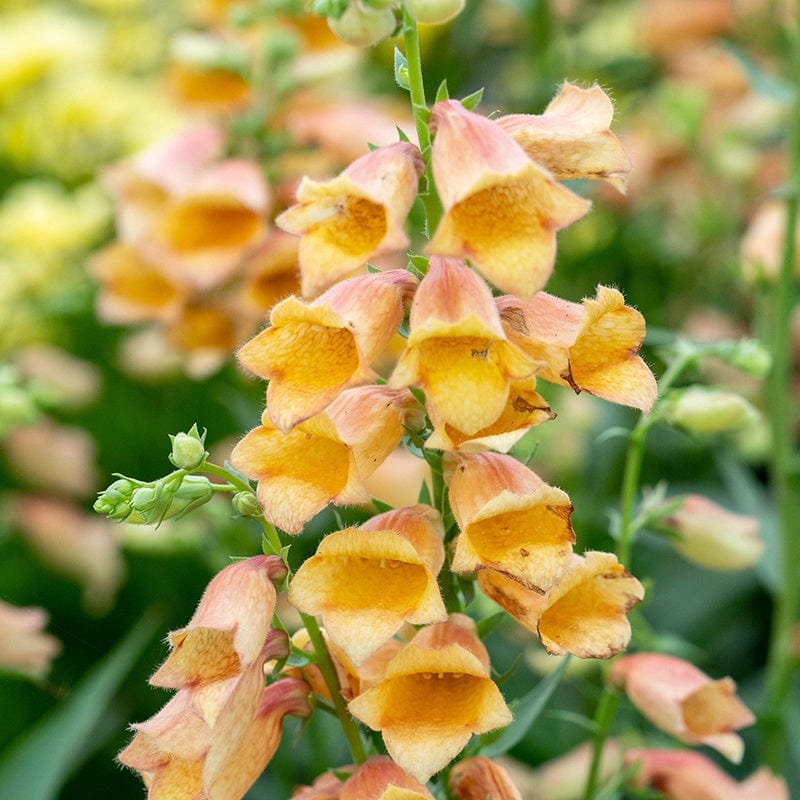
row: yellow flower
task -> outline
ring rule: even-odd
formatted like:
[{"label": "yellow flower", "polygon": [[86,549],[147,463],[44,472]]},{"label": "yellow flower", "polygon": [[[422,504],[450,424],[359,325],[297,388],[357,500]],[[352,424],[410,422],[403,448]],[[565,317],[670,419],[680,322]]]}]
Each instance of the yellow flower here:
[{"label": "yellow flower", "polygon": [[492,283],[503,291],[528,299],[545,285],[553,269],[556,249],[556,232],[583,217],[591,204],[557,182],[547,170],[528,158],[522,148],[496,123],[467,110],[457,101],[443,101],[433,107],[431,121],[435,134],[432,153],[432,165],[436,185],[445,213],[428,247],[429,253],[467,258]]},{"label": "yellow flower", "polygon": [[251,372],[270,381],[267,393],[267,413],[272,423],[281,431],[288,432],[295,425],[324,410],[344,389],[371,382],[377,377],[370,365],[384,350],[403,318],[404,306],[416,287],[417,281],[407,270],[394,270],[357,277],[339,283],[309,304],[291,296],[275,306],[270,315],[270,327],[245,344],[238,353],[239,362]]},{"label": "yellow flower", "polygon": [[545,483],[529,469],[510,456],[494,453],[459,455],[449,486],[450,504],[461,532],[457,542],[451,570],[458,573],[485,569],[496,570],[514,578],[532,589],[547,590],[561,578],[568,566],[575,535],[570,522],[572,506],[566,493]]},{"label": "yellow flower", "polygon": [[472,734],[480,734],[509,724],[512,717],[498,689],[491,679],[488,654],[475,633],[474,622],[460,615],[452,615],[448,621],[421,629],[410,643],[392,659],[382,680],[350,702],[349,707],[352,714],[371,728],[381,731],[389,754],[400,767],[420,781],[427,781],[430,776],[448,764],[466,745]]},{"label": "yellow flower", "polygon": [[638,354],[645,335],[645,320],[639,312],[624,304],[623,296],[618,290],[598,285],[596,298],[583,300],[583,304],[573,303],[539,291],[528,303],[511,296],[498,298],[497,303],[507,337],[529,356],[543,365],[537,374],[546,380],[571,387],[577,392],[584,390],[609,401],[635,407],[647,414],[657,398],[657,384],[650,370]]},{"label": "yellow flower", "polygon": [[426,390],[426,410],[436,426],[449,424],[469,436],[493,424],[505,408],[512,381],[530,376],[536,366],[518,348],[507,341],[489,290],[485,283],[462,262],[455,259],[433,257],[412,303],[410,315],[411,332],[404,351],[390,379],[390,385],[397,387],[415,385]]},{"label": "yellow flower", "polygon": [[555,656],[570,653],[581,658],[609,658],[626,649],[632,631],[626,613],[632,606],[643,598],[644,592],[641,583],[621,566],[613,554],[589,551],[583,556],[573,554],[569,569],[561,581],[544,594],[529,589],[516,580],[493,570],[480,570],[477,579],[483,592],[530,630],[536,633],[547,651]]},{"label": "yellow flower", "polygon": [[316,294],[363,266],[370,257],[406,247],[409,242],[403,229],[405,218],[417,194],[418,178],[423,170],[423,163],[417,147],[405,142],[399,142],[369,153],[356,160],[342,174],[327,182],[318,182],[305,177],[297,190],[298,203],[276,217],[276,224],[284,230],[301,236],[299,255],[302,293],[307,296]]},{"label": "yellow flower", "polygon": [[447,617],[435,576],[444,559],[442,522],[424,512],[421,507],[392,511],[371,520],[361,528],[349,528],[326,536],[319,545],[316,554],[302,564],[291,582],[288,597],[290,603],[304,613],[321,614],[327,632],[336,645],[357,665],[370,656],[407,622],[418,625],[441,621]]},{"label": "yellow flower", "polygon": [[230,457],[232,465],[248,477],[258,481],[257,494],[267,520],[290,534],[299,533],[307,521],[331,502],[341,505],[369,503],[363,482],[394,449],[402,438],[405,413],[415,402],[410,392],[391,390],[384,386],[368,386],[345,390],[321,413],[296,426],[286,435],[272,425],[265,410],[261,426],[249,432],[236,446]]},{"label": "yellow flower", "polygon": [[736,695],[736,685],[730,677],[714,681],[692,664],[680,658],[657,653],[639,653],[618,659],[613,665],[608,680],[624,689],[631,701],[654,725],[688,744],[704,744],[715,749],[731,761],[740,763],[744,750],[744,743],[734,730],[751,725],[755,722],[755,717]]},{"label": "yellow flower", "polygon": [[598,84],[584,90],[566,81],[559,93],[550,103],[541,115],[515,114],[496,118],[496,123],[520,145],[530,158],[547,168],[559,180],[582,178],[596,178],[605,180],[624,193],[627,173],[631,171],[631,163],[619,140],[610,130],[614,104]]}]

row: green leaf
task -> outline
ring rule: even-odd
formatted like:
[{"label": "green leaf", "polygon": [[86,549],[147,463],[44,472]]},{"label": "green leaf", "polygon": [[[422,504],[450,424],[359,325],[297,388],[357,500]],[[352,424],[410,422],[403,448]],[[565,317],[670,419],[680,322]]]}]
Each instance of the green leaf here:
[{"label": "green leaf", "polygon": [[93,738],[93,734],[117,690],[155,632],[158,621],[153,614],[146,614],[100,663],[94,666],[66,700],[32,728],[13,742],[0,758],[0,797],[36,798],[36,800],[55,800],[66,780],[91,753],[97,743]]},{"label": "green leaf", "polygon": [[436,103],[444,101],[449,99],[449,93],[447,85],[447,81],[445,78],[439,85],[435,97],[435,101]]},{"label": "green leaf", "polygon": [[482,86],[481,88],[461,99],[460,101],[463,107],[470,111],[474,110],[481,101],[484,93],[484,89]]},{"label": "green leaf", "polygon": [[481,754],[490,758],[506,753],[521,740],[541,713],[564,674],[571,658],[567,655],[558,667],[549,675],[543,679],[529,692],[517,701],[513,709],[514,713],[514,719],[510,725],[504,729],[499,737],[481,749]]},{"label": "green leaf", "polygon": [[410,92],[408,63],[406,58],[396,46],[394,49],[394,78],[399,87]]}]

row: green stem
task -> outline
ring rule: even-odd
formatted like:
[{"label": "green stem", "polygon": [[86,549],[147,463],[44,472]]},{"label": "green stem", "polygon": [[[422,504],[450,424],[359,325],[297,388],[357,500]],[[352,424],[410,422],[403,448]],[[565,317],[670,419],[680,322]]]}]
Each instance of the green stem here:
[{"label": "green stem", "polygon": [[768,656],[764,711],[762,717],[765,729],[764,756],[767,766],[780,771],[786,752],[785,707],[795,663],[792,651],[793,633],[800,609],[800,538],[797,534],[796,524],[800,510],[798,476],[793,467],[794,455],[794,423],[791,399],[791,353],[790,318],[796,295],[794,279],[796,252],[795,233],[798,221],[800,189],[800,27],[789,32],[791,43],[791,69],[795,92],[789,143],[790,172],[789,177],[789,197],[786,208],[786,223],[781,266],[770,306],[772,321],[768,345],[772,354],[773,362],[766,389],[772,436],[770,471],[780,532],[781,585],[776,597]]},{"label": "green stem", "polygon": [[601,697],[596,710],[594,720],[597,729],[593,737],[593,752],[586,787],[583,796],[584,800],[591,800],[596,789],[599,776],[603,749],[608,737],[618,704],[619,696],[615,690],[606,686]]},{"label": "green stem", "polygon": [[429,236],[436,228],[442,216],[442,207],[434,183],[431,165],[431,134],[428,126],[429,112],[425,93],[417,23],[403,8],[403,37],[408,68],[408,82],[414,120],[420,149],[426,164],[426,172],[427,192],[421,195],[426,217],[426,231]]},{"label": "green stem", "polygon": [[331,696],[336,715],[342,728],[355,764],[362,764],[366,759],[366,755],[359,730],[348,710],[342,694],[337,674],[325,641],[316,620],[313,616],[301,613],[301,617],[315,651],[316,657],[316,665],[322,675]]},{"label": "green stem", "polygon": [[209,473],[226,481],[236,487],[238,491],[253,491],[250,484],[241,480],[238,476],[224,468],[209,462],[205,462],[202,466],[201,471]]}]

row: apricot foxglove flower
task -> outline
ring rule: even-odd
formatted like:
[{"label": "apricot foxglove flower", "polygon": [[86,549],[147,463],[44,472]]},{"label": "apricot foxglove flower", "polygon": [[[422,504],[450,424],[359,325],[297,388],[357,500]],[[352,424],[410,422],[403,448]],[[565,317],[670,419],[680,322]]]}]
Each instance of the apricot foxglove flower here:
[{"label": "apricot foxglove flower", "polygon": [[673,529],[678,535],[673,544],[676,550],[687,559],[703,567],[723,571],[733,571],[745,569],[756,564],[759,560],[765,548],[765,543],[758,534],[759,523],[757,518],[730,512],[712,501],[699,495],[686,495],[678,507],[663,520],[664,524]]},{"label": "apricot foxglove flower", "polygon": [[407,247],[408,241],[404,228],[405,218],[417,194],[418,180],[424,168],[418,149],[408,142],[398,142],[363,155],[337,177],[327,182],[318,182],[305,177],[297,190],[297,203],[276,218],[276,224],[284,230],[301,236],[299,255],[302,293],[307,296],[316,294],[363,266],[371,256]]},{"label": "apricot foxglove flower", "polygon": [[733,731],[754,724],[756,718],[735,694],[735,683],[728,677],[714,681],[691,663],[676,657],[655,653],[638,653],[621,658],[614,663],[609,674],[609,680],[623,689],[636,707],[657,727],[689,744],[704,744],[715,749],[734,763],[740,763],[744,750],[743,740]]},{"label": "apricot foxglove flower", "polygon": [[239,305],[245,312],[254,316],[261,322],[265,313],[269,311],[277,302],[300,291],[297,237],[275,229],[246,257],[241,267],[242,281]]},{"label": "apricot foxglove flower", "polygon": [[[447,617],[436,580],[436,574],[409,538],[403,535],[403,514],[391,512],[394,520],[385,518],[368,529],[351,528],[332,533],[323,539],[314,555],[300,566],[291,583],[288,596],[290,603],[304,613],[321,614],[328,635],[357,666],[408,622],[416,625],[442,621]],[[425,520],[432,545],[438,544],[436,559],[439,568],[444,558],[441,524],[437,533],[430,521]],[[419,524],[413,532],[426,533]]]},{"label": "apricot foxglove flower", "polygon": [[637,749],[626,752],[626,764],[638,766],[633,778],[633,785],[657,787],[666,800],[789,800],[788,788],[784,779],[775,776],[765,768],[759,769],[739,784],[716,764],[701,753],[684,750]]},{"label": "apricot foxglove flower", "polygon": [[547,170],[530,159],[519,145],[496,123],[466,109],[457,101],[448,100],[436,104],[432,110],[431,125],[435,135],[432,152],[432,165],[435,182],[445,213],[428,247],[429,253],[467,258],[492,283],[503,291],[528,299],[545,285],[553,269],[556,250],[556,232],[583,217],[589,211],[590,203],[559,184]]},{"label": "apricot foxglove flower", "polygon": [[169,642],[173,649],[168,658],[150,680],[151,685],[171,688],[184,688],[232,677],[242,671],[259,657],[269,634],[276,601],[275,582],[282,580],[286,573],[286,567],[277,556],[257,556],[231,564],[216,575],[208,585],[193,616],[187,626],[170,633]]},{"label": "apricot foxglove flower", "polygon": [[622,293],[612,288],[598,285],[596,297],[584,299],[582,304],[573,303],[543,292],[538,293],[526,303],[512,296],[499,297],[497,302],[506,335],[531,358],[541,362],[543,366],[538,373],[544,379],[572,388],[577,392],[584,390],[610,401],[635,407],[647,414],[657,398],[657,384],[650,370],[638,354],[645,335],[645,320],[639,312],[624,304]]},{"label": "apricot foxglove flower", "polygon": [[340,800],[434,800],[426,787],[405,772],[387,756],[374,756],[358,767],[348,779],[342,784]]},{"label": "apricot foxglove flower", "polygon": [[449,424],[469,435],[489,426],[500,416],[507,402],[511,381],[530,376],[536,365],[508,342],[488,288],[462,261],[432,256],[428,271],[415,294],[410,313],[410,334],[404,351],[390,379],[390,385],[397,387],[416,385],[426,390],[426,409],[435,425]]},{"label": "apricot foxglove flower", "polygon": [[499,764],[484,756],[473,756],[457,763],[450,772],[449,781],[449,788],[452,794],[459,800],[484,800],[488,798],[495,800],[522,800],[522,796],[506,770]]},{"label": "apricot foxglove flower", "polygon": [[512,717],[497,687],[491,679],[488,654],[476,634],[474,623],[461,615],[452,615],[448,621],[421,629],[410,643],[390,661],[384,679],[350,702],[349,707],[352,714],[371,728],[381,731],[389,754],[400,767],[420,781],[427,781],[431,775],[444,767],[464,748],[472,734],[480,734],[509,724]]},{"label": "apricot foxglove flower", "polygon": [[610,130],[614,109],[610,98],[598,84],[586,90],[565,81],[559,93],[549,104],[541,115],[515,114],[499,117],[494,121],[519,144],[529,157],[546,168],[559,180],[582,178],[596,178],[605,180],[624,193],[627,173],[631,171],[631,163],[619,140]]},{"label": "apricot foxglove flower", "polygon": [[0,668],[26,675],[34,679],[42,679],[48,673],[52,659],[61,651],[61,642],[44,631],[48,616],[43,609],[34,607],[20,608],[0,600]]},{"label": "apricot foxglove flower", "polygon": [[243,346],[238,353],[239,362],[251,372],[270,381],[267,393],[267,413],[272,423],[281,431],[288,432],[295,425],[324,410],[343,389],[371,382],[377,375],[369,366],[383,351],[403,319],[405,302],[412,296],[418,280],[405,269],[361,276],[340,282],[309,304],[295,297],[286,298],[272,309],[269,327]]},{"label": "apricot foxglove flower", "polygon": [[575,537],[570,521],[572,506],[566,493],[543,482],[536,474],[512,457],[496,453],[460,454],[450,480],[449,497],[452,510],[461,531],[457,541],[451,569],[458,573],[488,568],[509,575],[529,587],[545,590],[554,585],[567,569]]},{"label": "apricot foxglove flower", "polygon": [[544,398],[535,391],[536,379],[533,377],[510,383],[508,397],[504,408],[496,420],[488,426],[472,434],[467,434],[446,423],[436,426],[424,446],[429,449],[456,450],[467,453],[489,450],[505,453],[531,428],[552,419],[556,416]]},{"label": "apricot foxglove flower", "polygon": [[626,649],[631,635],[630,624],[626,616],[631,607],[643,598],[645,592],[640,582],[626,571],[613,554],[589,551],[582,556],[573,553],[568,570],[558,583],[545,593],[537,593],[510,577],[494,570],[480,570],[477,580],[482,591],[527,628],[538,635],[547,652],[556,655],[571,653],[581,658],[609,658]]},{"label": "apricot foxglove flower", "polygon": [[232,465],[246,476],[258,482],[257,495],[268,521],[291,534],[299,533],[307,521],[331,502],[341,505],[360,504],[370,502],[362,483],[395,448],[402,438],[406,413],[417,403],[408,390],[393,390],[383,386],[368,386],[344,390],[323,412],[301,423],[286,435],[274,427],[265,412],[262,417],[262,425],[249,432],[235,447],[230,458]]}]

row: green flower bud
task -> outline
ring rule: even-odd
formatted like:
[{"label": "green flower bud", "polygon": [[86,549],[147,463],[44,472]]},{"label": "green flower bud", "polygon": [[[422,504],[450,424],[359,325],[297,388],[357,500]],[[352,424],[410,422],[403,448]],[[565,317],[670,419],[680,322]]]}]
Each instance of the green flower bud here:
[{"label": "green flower bud", "polygon": [[723,342],[713,349],[715,354],[746,374],[756,378],[764,378],[771,368],[772,360],[770,353],[758,341],[751,339],[742,339],[737,341]]},{"label": "green flower bud", "polygon": [[753,423],[759,418],[758,412],[749,402],[739,395],[731,392],[695,386],[672,393],[665,407],[665,416],[672,423],[695,433],[716,433],[738,429]]},{"label": "green flower bud", "polygon": [[244,517],[255,517],[261,515],[262,511],[261,505],[255,495],[249,491],[243,491],[234,495],[232,499],[232,504],[236,513]]},{"label": "green flower bud", "polygon": [[119,521],[126,520],[132,510],[131,499],[134,492],[141,484],[128,478],[120,478],[107,487],[107,489],[100,493],[93,506],[95,512]]},{"label": "green flower bud", "polygon": [[200,434],[195,423],[187,433],[182,432],[170,437],[172,444],[172,451],[168,459],[178,468],[190,471],[196,469],[204,462],[208,455],[204,445],[206,433]]},{"label": "green flower bud", "polygon": [[431,24],[442,24],[448,22],[457,16],[463,9],[465,5],[465,0],[404,0],[405,7],[411,17],[420,23]]},{"label": "green flower bud", "polygon": [[368,47],[376,44],[392,35],[396,27],[396,19],[392,8],[376,9],[364,7],[360,0],[353,0],[341,16],[337,18],[329,17],[328,22],[330,28],[334,34],[344,41],[355,46]]},{"label": "green flower bud", "polygon": [[213,484],[204,476],[189,475],[184,477],[180,485],[171,495],[171,502],[166,513],[160,519],[177,518],[208,502],[214,495]]}]

